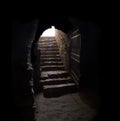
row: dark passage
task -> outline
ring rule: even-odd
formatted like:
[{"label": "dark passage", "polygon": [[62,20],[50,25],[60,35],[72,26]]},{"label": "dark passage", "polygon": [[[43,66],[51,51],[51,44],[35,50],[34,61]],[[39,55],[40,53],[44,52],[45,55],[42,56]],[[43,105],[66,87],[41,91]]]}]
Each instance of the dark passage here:
[{"label": "dark passage", "polygon": [[[100,44],[101,38],[101,30],[100,26],[93,22],[89,21],[83,21],[76,17],[69,16],[63,17],[62,16],[49,18],[49,16],[45,18],[43,17],[28,20],[21,19],[17,19],[13,20],[12,27],[12,51],[11,55],[12,75],[12,85],[14,109],[13,115],[13,119],[15,118],[16,121],[60,121],[89,121],[93,119],[97,112],[97,107],[99,103],[100,95],[99,91],[101,90],[100,83],[103,78],[103,74],[101,71],[99,75],[99,63],[101,56],[98,51],[100,49],[98,45]],[[53,24],[58,30],[55,38],[53,37],[40,37],[43,31],[50,27]]]},{"label": "dark passage", "polygon": [[75,83],[70,75],[68,71],[65,70],[63,63],[60,56],[59,50],[55,37],[41,37],[38,42],[38,48],[40,51],[40,68],[41,74],[39,82],[40,88],[42,84],[42,92],[41,92],[35,96],[35,103],[34,105],[36,106],[35,115],[35,120],[38,121],[84,121],[88,121],[92,119],[95,115],[96,114],[96,110],[89,107],[89,105],[87,105],[81,100],[78,89]]}]

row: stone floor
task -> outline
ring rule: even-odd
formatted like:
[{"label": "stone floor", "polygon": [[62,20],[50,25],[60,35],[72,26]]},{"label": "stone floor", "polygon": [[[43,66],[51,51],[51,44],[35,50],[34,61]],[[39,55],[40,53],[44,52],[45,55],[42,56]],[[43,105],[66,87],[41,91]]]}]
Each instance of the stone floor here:
[{"label": "stone floor", "polygon": [[94,117],[95,116],[97,111],[94,109],[90,108],[87,104],[83,103],[83,102],[80,97],[78,93],[74,93],[68,94],[55,98],[45,98],[43,95],[43,93],[41,93],[35,96],[35,98],[36,111],[35,112],[35,120],[38,121],[91,121]]}]

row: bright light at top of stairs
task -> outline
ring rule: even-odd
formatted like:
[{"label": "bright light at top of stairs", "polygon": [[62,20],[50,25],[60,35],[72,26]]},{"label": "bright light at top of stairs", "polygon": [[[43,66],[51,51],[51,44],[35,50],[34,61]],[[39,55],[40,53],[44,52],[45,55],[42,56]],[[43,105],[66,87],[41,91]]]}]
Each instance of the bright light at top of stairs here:
[{"label": "bright light at top of stairs", "polygon": [[46,30],[42,33],[41,37],[54,37],[55,35],[55,27],[53,25],[52,27]]}]

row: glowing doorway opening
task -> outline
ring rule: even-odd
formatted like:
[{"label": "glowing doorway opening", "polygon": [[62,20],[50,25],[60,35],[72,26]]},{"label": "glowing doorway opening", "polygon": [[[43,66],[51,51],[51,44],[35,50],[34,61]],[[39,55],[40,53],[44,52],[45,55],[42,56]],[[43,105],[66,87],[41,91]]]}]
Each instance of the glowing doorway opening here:
[{"label": "glowing doorway opening", "polygon": [[55,37],[55,27],[53,25],[52,27],[46,30],[42,33],[41,37]]}]

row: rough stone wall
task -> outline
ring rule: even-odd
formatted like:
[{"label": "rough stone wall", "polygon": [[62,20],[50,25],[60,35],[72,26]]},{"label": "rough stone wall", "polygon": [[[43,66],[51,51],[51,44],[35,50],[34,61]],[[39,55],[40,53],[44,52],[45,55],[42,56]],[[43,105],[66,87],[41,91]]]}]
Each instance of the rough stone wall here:
[{"label": "rough stone wall", "polygon": [[59,47],[59,50],[62,61],[65,67],[65,69],[69,71],[69,41],[67,35],[63,32],[61,30],[55,29],[55,38]]},{"label": "rough stone wall", "polygon": [[[32,68],[30,57],[31,47],[33,40],[34,40],[37,28],[37,20],[33,20],[33,21],[23,23],[20,21],[14,21],[12,25],[12,50],[11,57],[12,75],[12,79],[14,100],[15,106],[17,111],[15,111],[16,115],[21,116],[25,121],[30,120],[28,121],[32,121],[33,117],[33,112],[32,108],[34,101],[33,94],[31,89],[30,82],[32,78],[33,69]],[[19,113],[16,112],[18,111]]]},{"label": "rough stone wall", "polygon": [[34,44],[33,54],[34,52],[34,57],[33,70],[33,87],[34,93],[39,93],[41,91],[42,87],[42,84],[41,86],[39,81],[40,79],[40,72],[41,74],[40,67],[40,55],[39,42],[40,38],[39,36],[38,41],[37,40]]},{"label": "rough stone wall", "polygon": [[20,87],[20,85],[22,89],[23,88],[24,92],[26,90],[25,87],[22,87],[24,83],[25,83],[25,79],[27,81],[30,79],[26,79],[26,77],[28,70],[31,71],[32,69],[30,54],[31,50],[31,46],[35,36],[36,32],[37,25],[37,21],[31,21],[33,22],[25,23],[23,24],[18,22],[14,22],[13,26],[13,30],[12,45],[12,72],[13,76],[12,76],[15,83],[12,84],[16,84],[14,86],[15,91],[16,89],[17,91]]}]

